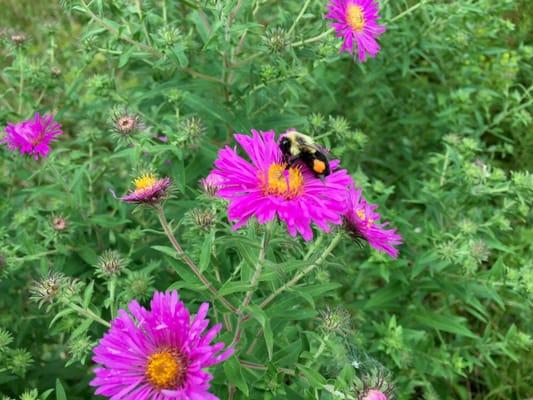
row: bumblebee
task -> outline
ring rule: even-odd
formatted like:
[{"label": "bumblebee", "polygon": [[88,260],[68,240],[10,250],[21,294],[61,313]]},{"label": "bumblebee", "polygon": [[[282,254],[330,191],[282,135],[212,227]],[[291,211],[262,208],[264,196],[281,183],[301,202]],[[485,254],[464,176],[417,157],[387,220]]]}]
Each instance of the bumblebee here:
[{"label": "bumblebee", "polygon": [[328,159],[323,148],[316,144],[312,138],[306,135],[293,130],[286,133],[280,137],[279,144],[281,150],[288,168],[298,161],[303,163],[314,173],[316,177],[322,179],[331,173]]}]

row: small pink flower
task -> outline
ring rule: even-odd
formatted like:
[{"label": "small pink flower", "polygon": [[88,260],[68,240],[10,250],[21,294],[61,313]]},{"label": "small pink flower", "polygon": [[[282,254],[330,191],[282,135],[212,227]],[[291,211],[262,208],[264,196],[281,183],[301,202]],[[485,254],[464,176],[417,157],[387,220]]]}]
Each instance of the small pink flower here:
[{"label": "small pink flower", "polygon": [[37,160],[39,157],[46,158],[50,151],[49,143],[57,139],[55,138],[62,134],[61,125],[54,120],[54,116],[47,114],[41,117],[37,112],[33,118],[16,124],[9,123],[5,129],[6,135],[0,142],[1,143],[6,143],[10,151],[18,151],[22,154],[30,154]]},{"label": "small pink flower", "polygon": [[135,189],[130,193],[121,197],[121,200],[129,203],[154,205],[159,202],[167,196],[171,182],[170,178],[157,179],[154,174],[144,174],[134,180]]},{"label": "small pink flower", "polygon": [[351,187],[347,196],[347,210],[344,216],[345,220],[345,225],[349,233],[357,239],[362,239],[366,241],[374,248],[379,251],[387,253],[393,258],[397,258],[399,252],[394,246],[402,244],[402,237],[396,233],[396,229],[384,229],[389,223],[379,223],[381,216],[375,212],[378,206],[373,204],[369,204],[366,199],[362,196],[362,190]]},{"label": "small pink flower", "polygon": [[96,394],[112,399],[131,400],[161,400],[170,399],[193,400],[219,400],[209,390],[213,376],[204,370],[229,358],[235,350],[227,348],[223,342],[211,344],[222,328],[220,323],[206,331],[210,321],[206,318],[209,306],[206,302],[201,305],[196,315],[192,317],[185,305],[179,298],[177,291],[164,293],[156,292],[153,297],[150,310],[143,308],[137,301],[133,301],[128,305],[129,313],[124,310],[119,310],[117,318],[112,321],[111,327],[94,349],[93,361],[99,365],[95,370],[96,377],[89,384],[96,388]]},{"label": "small pink flower", "polygon": [[367,394],[364,398],[364,400],[388,400],[388,398],[384,393],[379,390],[371,389],[373,390],[369,390]]},{"label": "small pink flower", "polygon": [[211,171],[206,178],[202,178],[200,181],[201,189],[202,187],[203,192],[212,197],[216,196],[218,192],[223,186],[224,179],[214,171]]},{"label": "small pink flower", "polygon": [[379,9],[375,0],[330,0],[326,17],[335,21],[331,25],[336,31],[338,37],[345,38],[340,50],[352,53],[357,46],[358,57],[361,62],[366,61],[367,54],[374,58],[378,54],[380,47],[376,40],[386,29],[385,26],[377,23]]}]

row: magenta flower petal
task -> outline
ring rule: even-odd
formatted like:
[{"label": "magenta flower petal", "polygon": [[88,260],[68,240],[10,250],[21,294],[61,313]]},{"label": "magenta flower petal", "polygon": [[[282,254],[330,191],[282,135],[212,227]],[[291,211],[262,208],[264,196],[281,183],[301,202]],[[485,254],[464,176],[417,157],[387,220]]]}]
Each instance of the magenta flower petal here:
[{"label": "magenta flower petal", "polygon": [[393,246],[399,246],[402,242],[402,237],[396,233],[396,229],[384,229],[389,223],[378,223],[381,217],[380,214],[376,213],[377,205],[369,204],[366,199],[362,196],[362,190],[351,187],[346,198],[347,206],[347,210],[345,214],[345,224],[348,230],[355,238],[365,240],[374,248],[379,251],[387,253],[393,258],[397,258],[399,251]]},{"label": "magenta flower petal", "polygon": [[333,172],[322,180],[318,179],[305,165],[296,165],[288,169],[284,163],[282,153],[276,140],[274,131],[260,132],[252,130],[252,136],[238,134],[234,137],[246,154],[248,160],[239,155],[236,148],[226,147],[220,150],[213,170],[209,176],[216,176],[221,182],[216,195],[229,201],[228,217],[234,224],[233,229],[237,229],[246,224],[250,218],[255,218],[262,225],[277,218],[285,223],[290,236],[300,235],[306,240],[311,240],[313,236],[312,223],[327,233],[330,229],[330,225],[342,224],[342,216],[345,210],[345,202],[346,192],[351,180],[346,171],[338,169],[339,162],[334,160],[329,164]]},{"label": "magenta flower petal", "polygon": [[45,158],[49,154],[50,150],[49,144],[56,139],[56,137],[62,134],[61,125],[55,121],[53,115],[46,114],[41,117],[37,112],[33,118],[19,123],[13,124],[9,123],[5,129],[6,134],[0,141],[0,143],[5,143],[11,151],[18,151],[22,154],[27,154],[31,155],[36,159],[40,157]]},{"label": "magenta flower petal", "polygon": [[335,21],[330,24],[335,29],[337,37],[344,39],[340,50],[352,53],[356,50],[360,61],[362,62],[366,61],[367,54],[374,58],[379,53],[380,47],[376,40],[386,29],[385,26],[377,23],[379,8],[375,0],[330,0],[327,6],[329,12],[326,14],[326,18]]},{"label": "magenta flower petal", "polygon": [[379,390],[374,389],[370,389],[367,394],[364,398],[364,400],[388,400],[388,398],[384,393]]},{"label": "magenta flower petal", "polygon": [[221,328],[218,324],[205,333],[210,321],[206,317],[209,305],[203,303],[193,319],[184,304],[179,299],[177,291],[164,293],[156,292],[151,302],[151,310],[147,310],[134,301],[128,305],[129,313],[124,310],[119,310],[118,317],[112,321],[112,326],[94,349],[93,361],[101,366],[94,369],[96,377],[89,384],[96,388],[96,393],[114,399],[131,400],[176,398],[185,400],[206,399],[219,399],[208,392],[212,375],[202,370],[225,360],[233,354],[233,348],[225,348],[224,343],[210,344]]}]

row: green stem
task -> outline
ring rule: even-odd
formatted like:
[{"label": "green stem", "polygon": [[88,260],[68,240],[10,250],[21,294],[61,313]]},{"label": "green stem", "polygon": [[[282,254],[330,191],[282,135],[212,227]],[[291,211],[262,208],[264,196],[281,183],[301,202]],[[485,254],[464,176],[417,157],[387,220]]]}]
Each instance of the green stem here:
[{"label": "green stem", "polygon": [[19,49],[18,53],[19,71],[20,76],[19,85],[18,107],[17,112],[19,114],[21,114],[22,110],[23,99],[22,101],[24,86],[24,77],[23,58],[22,49]]},{"label": "green stem", "polygon": [[279,288],[264,300],[260,303],[260,308],[265,308],[269,304],[279,295],[285,291],[291,288],[299,282],[303,278],[311,272],[320,266],[339,243],[342,237],[342,231],[339,231],[328,246],[324,251],[320,257],[313,263],[303,270],[299,272],[289,281]]},{"label": "green stem", "polygon": [[142,10],[141,0],[136,0],[136,2],[137,12],[142,25],[145,36],[148,43],[149,44],[151,44],[150,36],[149,35],[145,22],[143,15]]},{"label": "green stem", "polygon": [[202,273],[191,258],[186,254],[172,232],[167,220],[163,209],[161,205],[157,205],[156,207],[161,225],[167,237],[180,257],[196,276],[213,295],[217,299],[229,310],[240,315],[240,311],[221,295],[219,294],[217,290]]},{"label": "green stem", "polygon": [[109,282],[108,285],[109,297],[110,309],[111,317],[113,320],[116,316],[115,298],[116,288],[116,277],[112,277]]},{"label": "green stem", "polygon": [[76,304],[68,302],[64,302],[66,305],[81,315],[82,315],[91,319],[96,322],[97,322],[106,327],[109,328],[111,327],[111,324],[107,321],[103,319],[99,316],[87,308],[84,308]]},{"label": "green stem", "polygon": [[[251,279],[250,286],[239,309],[242,312],[249,305],[253,295],[257,288],[263,269],[265,263],[265,259],[266,253],[270,239],[272,234],[273,226],[274,222],[272,221],[267,223],[261,244],[254,274]],[[239,341],[242,333],[241,325],[243,321],[243,318],[239,318],[235,331],[235,334],[232,343],[233,345]]]},{"label": "green stem", "polygon": [[298,47],[311,43],[318,41],[334,32],[334,29],[330,29],[322,33],[317,36],[307,39],[297,42],[292,44],[292,47]]},{"label": "green stem", "polygon": [[292,25],[288,31],[288,35],[290,35],[292,33],[296,26],[299,21],[302,17],[310,3],[311,0],[306,0],[300,11],[300,12],[297,16]]},{"label": "green stem", "polygon": [[427,2],[427,0],[423,0],[409,8],[403,12],[399,14],[390,20],[391,23],[396,21],[403,17],[404,16],[409,14]]}]

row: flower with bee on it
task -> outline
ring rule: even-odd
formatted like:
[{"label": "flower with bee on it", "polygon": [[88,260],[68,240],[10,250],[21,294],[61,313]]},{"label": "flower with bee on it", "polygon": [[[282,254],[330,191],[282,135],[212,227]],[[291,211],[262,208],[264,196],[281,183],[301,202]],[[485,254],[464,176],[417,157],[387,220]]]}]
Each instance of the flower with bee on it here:
[{"label": "flower with bee on it", "polygon": [[252,136],[235,134],[235,139],[247,155],[246,159],[237,153],[237,149],[227,146],[219,151],[218,157],[214,163],[215,167],[212,172],[223,179],[223,185],[217,192],[217,197],[229,200],[228,217],[234,224],[233,229],[236,230],[249,222],[254,216],[259,224],[264,224],[277,218],[286,224],[288,232],[293,238],[299,234],[308,241],[313,238],[312,223],[325,232],[331,231],[332,225],[342,224],[342,215],[345,209],[344,201],[351,179],[345,169],[339,169],[340,161],[332,160],[329,164],[331,172],[320,180],[306,165],[296,164],[288,166],[273,131],[259,132],[252,129]]}]

